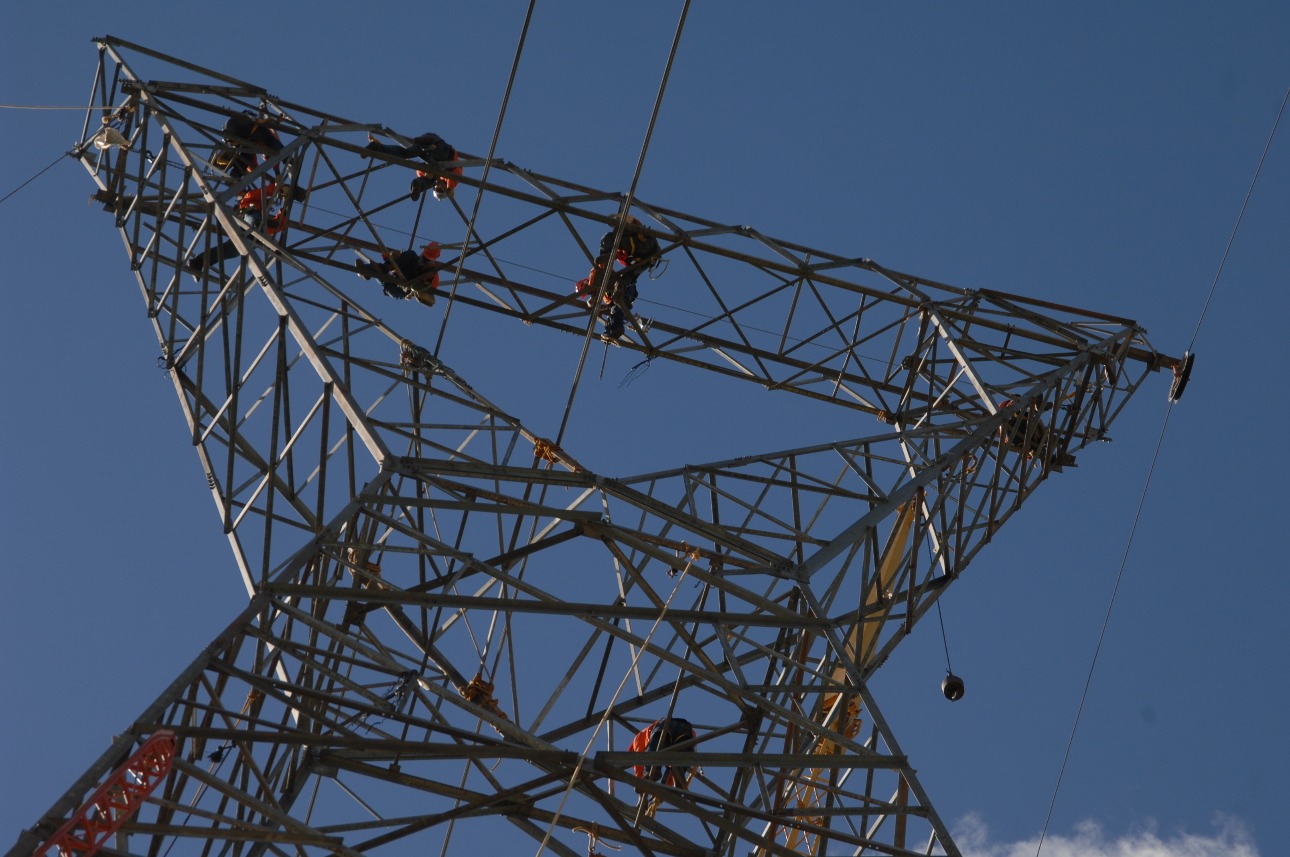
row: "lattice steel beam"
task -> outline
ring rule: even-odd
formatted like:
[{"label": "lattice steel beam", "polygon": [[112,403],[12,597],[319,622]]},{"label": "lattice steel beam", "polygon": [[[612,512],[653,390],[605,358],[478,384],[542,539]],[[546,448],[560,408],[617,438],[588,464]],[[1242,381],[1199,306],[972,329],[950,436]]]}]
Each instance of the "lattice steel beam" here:
[{"label": "lattice steel beam", "polygon": [[[632,315],[625,349],[880,417],[879,434],[615,479],[597,473],[505,411],[347,288],[355,260],[398,245],[374,218],[405,195],[395,188],[416,168],[438,175],[447,167],[364,150],[365,134],[400,140],[399,133],[286,102],[252,85],[110,37],[102,40],[92,106],[107,111],[114,137],[89,126],[77,152],[120,232],[251,604],[13,849],[24,856],[61,823],[134,743],[162,728],[174,732],[179,748],[175,771],[118,837],[118,853],[359,854],[490,834],[495,818],[567,855],[579,826],[645,854],[959,853],[869,691],[868,679],[1034,489],[1105,432],[1150,373],[1182,363],[1156,351],[1133,321],[988,290],[965,290],[634,200],[631,211],[659,241],[674,289],[648,322]],[[594,255],[580,231],[615,225],[623,198],[494,160],[485,183],[479,159],[460,154],[461,188],[488,195],[473,239],[449,250],[440,300],[559,332],[586,336],[592,323],[565,281],[555,289],[507,256],[538,243],[561,268],[586,266]],[[697,727],[693,744],[646,754],[626,750],[637,730],[674,711]],[[282,147],[230,146],[223,123],[245,109],[272,122]],[[271,234],[238,218],[238,202],[254,190],[282,197],[286,228]],[[637,775],[644,764],[695,768],[687,789]],[[218,262],[191,268],[189,259],[224,247]],[[167,79],[139,77],[136,60]]]}]

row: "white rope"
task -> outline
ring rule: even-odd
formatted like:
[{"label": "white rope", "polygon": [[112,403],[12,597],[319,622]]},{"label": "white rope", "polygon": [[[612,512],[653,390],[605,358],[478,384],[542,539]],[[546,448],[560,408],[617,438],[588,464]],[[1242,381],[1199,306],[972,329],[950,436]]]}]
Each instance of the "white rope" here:
[{"label": "white rope", "polygon": [[541,857],[571,793],[582,769],[594,744],[609,718],[619,696],[635,671],[640,659],[647,649],[652,638],[662,623],[672,602],[695,560],[691,559],[678,576],[676,585],[666,601],[655,622],[634,656],[619,685],[607,705],[601,718],[580,755],[578,763],[570,777],[559,806],[553,816],[535,857]]}]

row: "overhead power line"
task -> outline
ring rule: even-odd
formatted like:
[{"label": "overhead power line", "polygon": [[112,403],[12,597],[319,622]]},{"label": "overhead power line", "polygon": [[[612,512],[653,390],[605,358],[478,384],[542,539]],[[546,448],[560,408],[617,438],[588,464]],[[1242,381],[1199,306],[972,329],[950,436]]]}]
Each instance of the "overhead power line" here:
[{"label": "overhead power line", "polygon": [[[1109,624],[1115,601],[1125,573],[1128,559],[1148,493],[1149,486],[1162,448],[1174,401],[1172,400],[1166,412],[1135,513],[1081,695],[1072,727],[1037,846],[1036,857],[1040,855],[1070,755]],[[1192,351],[1250,200],[1290,95],[1290,88],[1287,88],[1271,130],[1223,253],[1217,270],[1201,310],[1187,352]]]}]

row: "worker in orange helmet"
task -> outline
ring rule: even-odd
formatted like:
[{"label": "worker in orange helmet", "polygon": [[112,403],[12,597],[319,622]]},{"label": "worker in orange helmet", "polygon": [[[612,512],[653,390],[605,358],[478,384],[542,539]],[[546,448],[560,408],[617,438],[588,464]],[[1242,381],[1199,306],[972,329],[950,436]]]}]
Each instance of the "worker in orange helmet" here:
[{"label": "worker in orange helmet", "polygon": [[419,254],[409,249],[401,251],[385,250],[380,261],[374,263],[360,258],[355,264],[356,273],[364,279],[377,278],[387,296],[398,299],[415,299],[427,306],[431,306],[436,302],[434,293],[439,283],[439,271],[444,267],[438,260],[441,254],[440,244],[432,241],[424,246]]},{"label": "worker in orange helmet", "polygon": [[[277,183],[271,181],[263,186],[257,186],[240,193],[236,206],[237,217],[253,230],[262,230],[266,235],[275,236],[286,226],[285,201]],[[235,244],[230,240],[189,258],[184,265],[195,274],[222,260],[238,255]]]},{"label": "worker in orange helmet", "polygon": [[600,242],[599,251],[589,275],[575,284],[575,294],[590,307],[593,303],[612,255],[623,268],[612,273],[601,300],[601,306],[595,310],[603,320],[605,337],[611,340],[619,339],[625,331],[625,312],[630,312],[638,293],[636,283],[641,271],[652,268],[658,259],[660,248],[658,240],[646,232],[636,218],[628,216],[615,253],[614,242],[615,230],[606,231]]},{"label": "worker in orange helmet", "polygon": [[[430,131],[414,138],[411,146],[378,142],[370,133],[366,151],[406,158],[417,157],[432,164],[439,165],[453,162],[459,159],[457,151],[440,136]],[[431,190],[436,198],[440,200],[452,197],[459,180],[453,177],[462,175],[462,167],[447,168],[447,175],[433,176],[420,169],[412,180],[410,188],[411,199],[417,200],[424,191]]]},{"label": "worker in orange helmet", "polygon": [[[693,752],[696,735],[694,728],[688,720],[673,717],[657,720],[636,734],[628,748],[630,752],[649,752],[667,750],[683,744],[689,745],[680,747],[681,752]],[[656,781],[662,781],[665,785],[684,788],[688,784],[689,766],[636,765],[631,769],[636,777]]]}]

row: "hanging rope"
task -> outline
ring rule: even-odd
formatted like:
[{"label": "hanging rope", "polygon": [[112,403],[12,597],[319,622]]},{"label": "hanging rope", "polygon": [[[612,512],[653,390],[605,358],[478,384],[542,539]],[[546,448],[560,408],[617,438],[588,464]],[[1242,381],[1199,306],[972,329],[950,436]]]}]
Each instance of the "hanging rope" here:
[{"label": "hanging rope", "polygon": [[652,364],[653,357],[647,357],[634,365],[623,378],[618,385],[620,389],[627,387],[635,380],[643,375],[649,369]]},{"label": "hanging rope", "polygon": [[[672,68],[678,49],[691,1],[685,0],[663,75],[629,190],[621,206],[613,245],[615,253],[626,225],[625,217],[633,201]],[[555,442],[558,446],[562,442],[585,363],[596,321],[596,315],[594,311],[590,316],[588,325],[566,406]],[[600,300],[609,278],[613,260],[611,255],[599,292],[594,299],[593,306],[600,306]]]},{"label": "hanging rope", "polygon": [[570,777],[560,803],[549,822],[548,828],[535,857],[541,857],[562,814],[565,804],[576,785],[581,771],[598,736],[608,720],[619,696],[636,670],[639,661],[648,648],[653,637],[662,624],[674,599],[694,562],[692,557],[677,577],[676,583],[667,600],[663,605],[651,629],[639,646],[614,693],[605,708],[602,716],[579,757],[578,763]]},{"label": "hanging rope", "polygon": [[[582,827],[574,827],[573,832],[581,832],[587,835],[589,840],[587,850],[587,857],[604,857],[595,850],[600,841],[598,825],[592,822],[590,828]],[[608,843],[603,843],[608,847],[616,851],[622,850],[621,846],[612,845]]]},{"label": "hanging rope", "polygon": [[947,637],[939,597],[936,604],[942,635],[947,665],[947,674],[953,674],[952,667],[950,660],[950,656]]},{"label": "hanging rope", "polygon": [[[1038,842],[1036,857],[1040,855],[1061,786],[1109,624],[1116,597],[1125,573],[1128,559],[1172,412],[1174,402],[1171,401],[1165,415],[1130,530],[1093,654],[1047,812]],[[1193,349],[1210,302],[1213,297],[1224,266],[1258,179],[1263,164],[1290,96],[1290,88],[1288,88],[1257,166],[1249,189],[1243,202],[1197,322],[1188,350]]]}]

